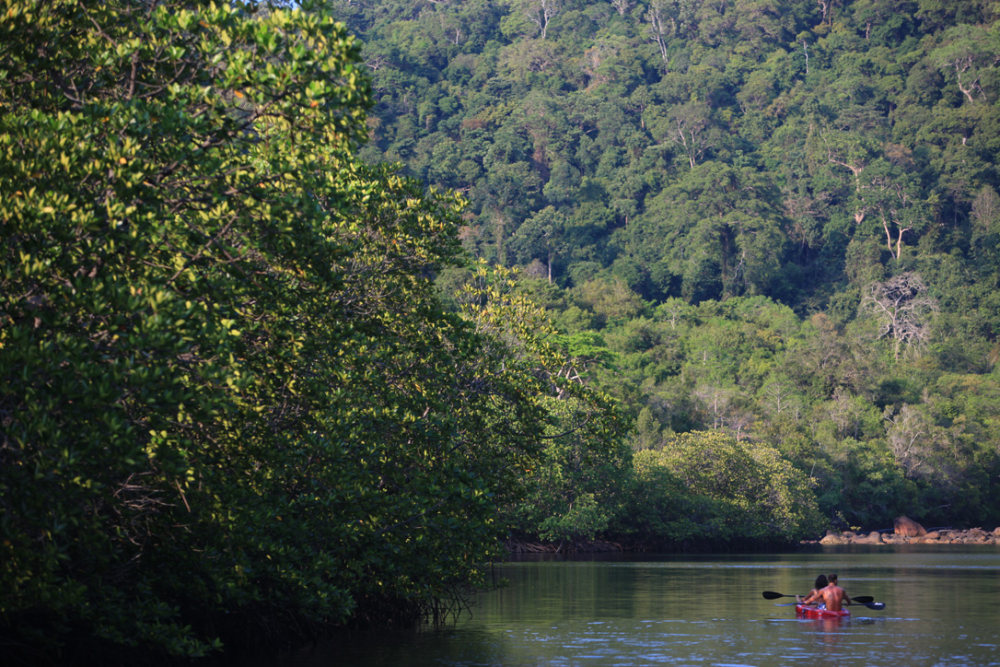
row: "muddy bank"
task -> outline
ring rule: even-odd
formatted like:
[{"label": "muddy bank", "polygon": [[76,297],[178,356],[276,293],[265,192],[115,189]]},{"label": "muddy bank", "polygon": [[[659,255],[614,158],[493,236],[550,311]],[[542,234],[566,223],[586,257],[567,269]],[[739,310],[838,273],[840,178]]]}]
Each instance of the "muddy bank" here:
[{"label": "muddy bank", "polygon": [[910,535],[898,533],[892,529],[881,531],[862,532],[846,531],[829,531],[820,540],[804,540],[802,544],[842,545],[851,544],[924,544],[991,545],[1000,544],[1000,526],[991,531],[976,527],[969,529],[951,529],[947,528],[933,529],[918,535]]}]

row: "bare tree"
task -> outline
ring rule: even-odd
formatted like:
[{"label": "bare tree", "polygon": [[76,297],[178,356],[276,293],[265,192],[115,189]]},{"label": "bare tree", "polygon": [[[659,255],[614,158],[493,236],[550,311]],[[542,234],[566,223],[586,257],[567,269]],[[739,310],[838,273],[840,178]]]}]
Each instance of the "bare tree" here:
[{"label": "bare tree", "polygon": [[998,222],[1000,222],[1000,196],[990,185],[984,185],[981,189],[972,203],[971,210],[971,218],[974,224],[974,233],[982,233],[982,230],[987,230],[991,228]]},{"label": "bare tree", "polygon": [[665,68],[668,60],[668,55],[666,45],[664,38],[667,33],[663,23],[663,13],[664,9],[661,2],[654,0],[650,5],[646,17],[650,24],[650,36],[657,45]]},{"label": "bare tree", "polygon": [[724,427],[733,401],[734,393],[731,389],[725,388],[710,384],[702,384],[695,388],[694,395],[701,403],[705,410],[712,418],[711,429],[716,430]]},{"label": "bare tree", "polygon": [[816,0],[821,13],[821,22],[832,26],[834,19],[834,8],[835,0]]},{"label": "bare tree", "polygon": [[624,16],[628,11],[633,3],[632,0],[612,0],[611,4],[612,4],[621,16]]},{"label": "bare tree", "polygon": [[538,27],[541,39],[545,39],[547,35],[547,29],[552,18],[559,13],[561,6],[561,0],[529,0],[523,3],[523,9],[528,19]]},{"label": "bare tree", "polygon": [[903,405],[898,412],[894,413],[891,407],[887,408],[883,416],[887,424],[887,436],[891,452],[898,463],[902,468],[906,477],[911,478],[918,477],[923,472],[930,449],[931,425],[927,417],[919,408],[909,405]]},{"label": "bare tree", "polygon": [[823,405],[828,418],[836,427],[836,433],[839,438],[846,438],[863,439],[866,417],[867,403],[864,399],[842,386],[838,386],[834,391],[832,398]]},{"label": "bare tree", "polygon": [[875,315],[879,325],[879,338],[892,337],[893,341],[894,359],[898,361],[901,350],[919,353],[930,339],[930,318],[938,308],[936,300],[927,293],[927,288],[918,273],[906,272],[883,282],[871,283],[862,301],[862,307]]},{"label": "bare tree", "polygon": [[784,413],[790,413],[796,419],[800,417],[801,403],[798,398],[798,394],[790,381],[786,378],[781,377],[768,381],[761,389],[761,397],[764,406],[772,416],[779,417]]},{"label": "bare tree", "polygon": [[738,389],[710,384],[701,384],[695,388],[693,395],[701,404],[706,413],[712,417],[712,430],[730,430],[737,440],[742,440],[747,436],[746,431],[755,423],[755,415],[742,407],[743,398]]}]

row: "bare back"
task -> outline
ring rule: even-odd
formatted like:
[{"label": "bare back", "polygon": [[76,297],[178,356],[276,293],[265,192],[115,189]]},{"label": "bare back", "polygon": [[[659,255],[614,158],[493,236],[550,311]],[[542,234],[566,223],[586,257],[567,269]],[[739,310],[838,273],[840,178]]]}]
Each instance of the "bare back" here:
[{"label": "bare back", "polygon": [[825,603],[827,609],[833,611],[841,611],[844,600],[850,603],[850,598],[846,594],[844,590],[835,584],[831,584],[819,592]]}]

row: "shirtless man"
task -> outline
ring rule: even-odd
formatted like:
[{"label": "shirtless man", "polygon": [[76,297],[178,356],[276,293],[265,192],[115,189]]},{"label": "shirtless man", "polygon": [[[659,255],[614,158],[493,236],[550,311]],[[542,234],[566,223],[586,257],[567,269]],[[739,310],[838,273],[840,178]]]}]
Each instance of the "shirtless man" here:
[{"label": "shirtless man", "polygon": [[813,592],[803,600],[803,604],[808,604],[821,599],[825,602],[826,609],[832,611],[841,611],[843,603],[850,604],[851,600],[844,590],[837,585],[838,578],[837,574],[832,574],[828,576],[829,583],[825,588]]}]

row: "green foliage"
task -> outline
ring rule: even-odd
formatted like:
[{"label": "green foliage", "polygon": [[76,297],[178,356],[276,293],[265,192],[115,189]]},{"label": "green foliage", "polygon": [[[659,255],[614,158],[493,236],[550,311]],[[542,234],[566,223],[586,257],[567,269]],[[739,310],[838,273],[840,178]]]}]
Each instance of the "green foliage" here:
[{"label": "green foliage", "polygon": [[[385,0],[360,11],[353,2],[336,4],[363,39],[379,95],[370,156],[400,156],[409,171],[469,194],[463,245],[479,256],[524,268],[550,285],[543,302],[562,333],[577,346],[598,336],[612,363],[593,367],[586,381],[619,399],[636,422],[634,448],[653,448],[672,433],[711,428],[753,442],[771,442],[800,469],[821,481],[816,493],[829,522],[886,527],[893,512],[940,517],[940,523],[986,523],[999,519],[990,504],[970,505],[991,471],[998,441],[986,432],[977,448],[936,417],[940,378],[954,374],[990,378],[998,357],[997,189],[1000,128],[996,6],[988,2],[773,1],[744,3],[618,2],[405,3]],[[898,447],[904,424],[920,438],[921,464]],[[889,304],[900,282],[923,285],[905,303]],[[445,34],[434,25],[459,25],[466,30]]]},{"label": "green foliage", "polygon": [[690,432],[665,439],[659,449],[642,451],[635,456],[638,485],[649,487],[639,491],[639,496],[652,502],[661,518],[651,523],[650,527],[663,526],[663,532],[652,533],[660,539],[701,542],[725,542],[754,541],[762,543],[792,541],[813,535],[823,523],[807,478],[771,447],[761,444],[742,442],[718,432]]},{"label": "green foliage", "polygon": [[[533,327],[515,329],[491,300],[463,319],[439,300],[431,277],[458,259],[461,200],[355,158],[371,93],[355,41],[324,12],[239,5],[24,3],[11,4],[0,19],[0,217],[4,238],[0,296],[1,544],[0,625],[6,646],[24,647],[42,628],[53,653],[67,637],[88,636],[139,650],[194,656],[218,647],[218,640],[266,643],[319,632],[335,624],[422,615],[477,581],[509,530],[497,507],[511,507],[523,493],[522,474],[540,456],[546,430],[579,421],[578,446],[598,442],[613,453],[620,429],[611,402],[569,384],[560,352],[540,347]],[[557,412],[546,404],[554,395],[574,404]]]},{"label": "green foliage", "polygon": [[[333,182],[374,183],[356,171],[327,176],[323,170],[349,162],[346,151],[362,133],[368,86],[356,68],[357,48],[342,28],[315,15],[279,11],[251,16],[236,7],[173,8],[161,5],[147,14],[130,5],[16,4],[4,14],[2,111],[4,224],[2,367],[3,371],[5,544],[3,613],[12,622],[35,608],[110,640],[196,653],[206,647],[179,622],[181,607],[239,610],[254,604],[273,586],[275,605],[341,619],[353,609],[345,590],[325,574],[330,554],[308,555],[312,537],[281,545],[288,559],[274,558],[277,508],[260,500],[276,488],[291,493],[300,455],[295,441],[315,428],[305,421],[283,433],[282,411],[309,411],[326,376],[304,380],[317,350],[303,340],[307,328],[328,326],[325,303],[341,286],[331,270],[354,244],[334,220],[325,229],[318,194],[337,191]],[[276,57],[250,60],[253,50]]]},{"label": "green foliage", "polygon": [[[531,428],[544,430],[536,436],[543,445],[535,460],[522,460],[521,478],[508,480],[512,487],[524,483],[526,493],[523,500],[511,503],[512,496],[505,496],[504,515],[516,533],[558,542],[590,538],[606,530],[622,499],[619,485],[628,472],[629,454],[624,437],[626,427],[615,401],[584,381],[593,366],[607,362],[609,354],[592,339],[558,339],[546,321],[545,312],[516,289],[518,285],[510,271],[479,265],[466,292],[466,312],[481,333],[496,344],[509,347],[506,371],[514,381],[509,390],[523,392],[532,397],[533,416],[518,423],[506,417],[491,427],[503,431],[505,440],[523,436],[517,432]],[[553,344],[565,343],[565,350]]]},{"label": "green foliage", "polygon": [[[621,268],[629,286],[647,300],[678,296],[695,301],[744,294],[766,294],[803,310],[822,305],[854,270],[855,259],[845,260],[848,245],[881,247],[857,286],[886,277],[873,271],[911,251],[936,227],[967,219],[971,201],[982,186],[995,184],[996,70],[996,12],[983,3],[905,3],[899,7],[859,0],[838,7],[798,0],[707,5],[655,2],[589,4],[581,0],[410,4],[386,0],[359,10],[355,3],[334,3],[336,12],[364,37],[379,99],[375,154],[401,156],[411,172],[469,192],[478,252],[514,265],[542,261],[558,283],[568,284],[577,264],[593,262]],[[585,219],[604,220],[584,235],[557,233],[580,225]],[[953,237],[931,243],[963,248],[965,239]],[[553,209],[565,223],[549,222]],[[464,168],[442,170],[442,161]]]}]

